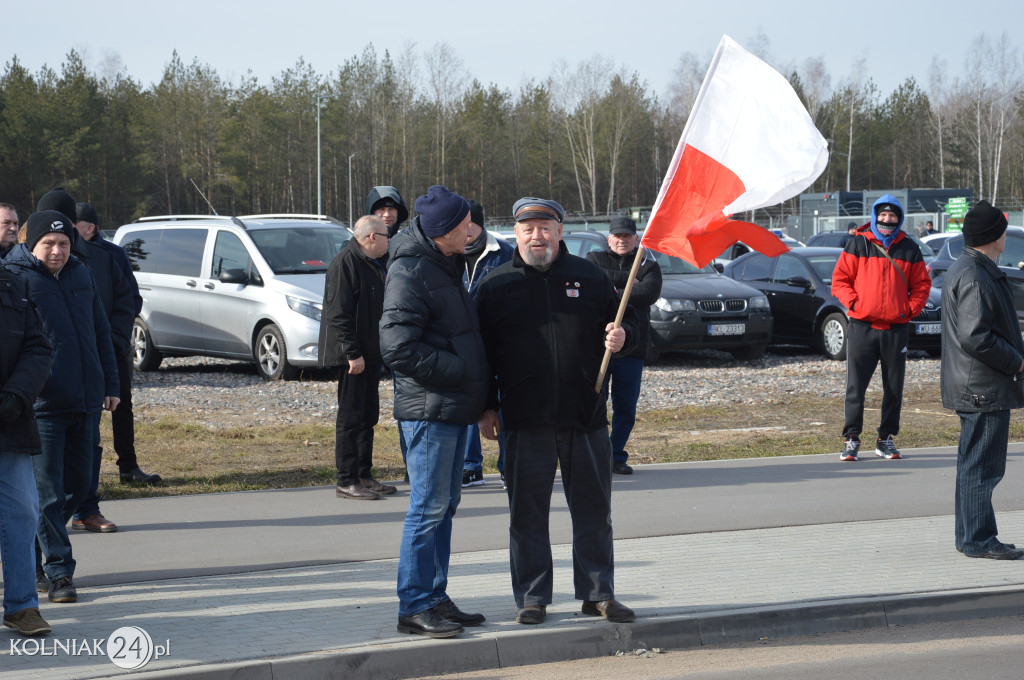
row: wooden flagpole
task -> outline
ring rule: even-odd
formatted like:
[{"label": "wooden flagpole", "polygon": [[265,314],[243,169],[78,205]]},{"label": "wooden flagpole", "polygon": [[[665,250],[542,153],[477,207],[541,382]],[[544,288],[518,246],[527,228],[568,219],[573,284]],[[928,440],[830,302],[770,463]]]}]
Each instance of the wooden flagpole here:
[{"label": "wooden flagpole", "polygon": [[[646,252],[645,246],[639,245],[636,254],[629,276],[626,286],[623,291],[622,297],[614,322],[614,328],[619,328],[626,309],[629,303],[629,299],[631,292],[639,267],[645,256]],[[611,350],[606,348],[595,387],[595,392],[600,393],[602,389],[604,378],[608,368],[612,354]]]}]

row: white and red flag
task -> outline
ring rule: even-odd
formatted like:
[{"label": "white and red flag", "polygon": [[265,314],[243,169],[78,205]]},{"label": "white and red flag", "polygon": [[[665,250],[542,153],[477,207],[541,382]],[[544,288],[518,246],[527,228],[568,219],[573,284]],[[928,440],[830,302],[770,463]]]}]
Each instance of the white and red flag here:
[{"label": "white and red flag", "polygon": [[643,247],[681,258],[701,268],[738,240],[769,256],[784,253],[787,247],[770,232],[754,224],[728,219],[733,214],[776,204],[803,191],[823,172],[828,160],[827,144],[788,81],[770,66],[748,52],[727,36],[723,36],[698,94],[654,206],[642,242]]}]

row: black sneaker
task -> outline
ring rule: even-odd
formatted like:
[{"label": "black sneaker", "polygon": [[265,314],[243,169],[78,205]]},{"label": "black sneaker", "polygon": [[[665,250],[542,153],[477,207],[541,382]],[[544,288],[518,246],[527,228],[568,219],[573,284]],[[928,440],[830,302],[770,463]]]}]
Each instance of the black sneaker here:
[{"label": "black sneaker", "polygon": [[880,439],[876,440],[876,447],[875,452],[877,456],[887,459],[901,459],[901,455],[895,444],[891,435],[885,439]]},{"label": "black sneaker", "polygon": [[36,570],[36,589],[38,593],[49,593],[49,580],[44,571],[41,565],[37,565]]},{"label": "black sneaker", "polygon": [[72,603],[77,602],[77,591],[71,578],[67,577],[60,577],[55,580],[50,582],[48,594],[48,598],[50,602],[59,603]]},{"label": "black sneaker", "polygon": [[857,439],[846,439],[844,443],[844,450],[840,455],[840,461],[850,462],[859,460],[858,455],[861,444],[861,441]]},{"label": "black sneaker", "polygon": [[463,474],[462,486],[466,487],[484,485],[484,480],[482,471],[470,470],[466,469]]}]

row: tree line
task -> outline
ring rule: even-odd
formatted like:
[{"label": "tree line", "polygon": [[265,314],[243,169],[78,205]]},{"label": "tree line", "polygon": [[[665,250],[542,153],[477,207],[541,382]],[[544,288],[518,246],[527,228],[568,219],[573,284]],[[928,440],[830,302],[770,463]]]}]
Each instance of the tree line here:
[{"label": "tree line", "polygon": [[[344,220],[362,214],[367,190],[378,183],[397,186],[409,204],[431,184],[440,183],[483,204],[489,217],[507,217],[515,200],[525,194],[556,198],[572,213],[599,214],[653,203],[712,55],[681,54],[668,93],[661,99],[641,77],[598,55],[574,64],[558,63],[546,77],[525,82],[516,91],[476,81],[451,46],[442,42],[421,53],[411,46],[396,56],[367,47],[326,75],[301,60],[266,83],[249,74],[229,84],[210,65],[172,55],[159,82],[144,86],[124,70],[97,74],[72,50],[57,70],[46,65],[33,74],[12,57],[0,78],[0,201],[13,203],[26,217],[42,194],[58,185],[97,208],[104,227],[114,227],[146,214],[209,214],[211,205],[221,214],[316,213],[318,113],[322,211]],[[821,58],[775,66],[790,79],[830,146],[831,163],[809,191],[919,187],[964,187],[1006,209],[1019,210],[1024,186],[1024,81],[1020,56],[1006,35],[996,41],[983,34],[972,41],[963,79],[949,80],[945,63],[935,58],[926,85],[909,76],[891,93],[883,97],[860,61],[834,86]],[[754,52],[772,63],[763,35]],[[795,212],[794,200],[779,210]]]}]

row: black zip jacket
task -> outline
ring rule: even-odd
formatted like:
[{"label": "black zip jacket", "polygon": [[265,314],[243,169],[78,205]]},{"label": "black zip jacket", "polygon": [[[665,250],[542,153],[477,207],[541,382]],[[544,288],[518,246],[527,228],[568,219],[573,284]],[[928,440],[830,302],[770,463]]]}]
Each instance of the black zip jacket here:
[{"label": "black zip jacket", "polygon": [[1019,374],[1024,348],[1011,289],[1006,276],[990,258],[973,248],[965,246],[961,255],[949,268],[944,278],[942,297],[942,331],[941,394],[943,406],[956,411],[971,412],[987,412],[1024,407],[1024,385]]},{"label": "black zip jacket", "polygon": [[51,348],[43,330],[42,322],[34,305],[29,301],[25,283],[20,276],[0,265],[0,328],[4,329],[0,335],[0,391],[14,394],[22,404],[23,411],[7,429],[0,428],[0,451],[35,455],[41,452],[41,443],[32,405],[50,376]]},{"label": "black zip jacket", "polygon": [[[488,398],[488,409],[500,409],[506,429],[526,429],[546,427],[571,427],[592,431],[607,425],[606,398],[594,390],[604,353],[605,326],[615,319],[619,300],[608,278],[603,271],[591,262],[569,254],[563,242],[559,244],[559,255],[545,272],[526,265],[517,248],[512,261],[492,271],[483,282],[478,292],[477,305],[483,337],[494,378]],[[617,356],[627,356],[635,348],[638,334],[638,321],[634,310],[627,308],[622,324],[626,334],[626,343]]]},{"label": "black zip jacket", "polygon": [[[617,356],[630,356],[645,359],[650,341],[650,308],[660,297],[662,285],[662,274],[659,264],[645,252],[645,259],[638,268],[637,279],[631,291],[629,303],[634,309],[637,315],[639,327],[638,337],[635,349],[628,355],[621,354]],[[637,250],[625,255],[620,255],[611,251],[593,251],[587,254],[587,259],[602,269],[609,278],[620,300],[628,281]]]},{"label": "black zip jacket", "polygon": [[351,238],[330,263],[326,274],[318,353],[320,367],[347,366],[348,360],[362,357],[368,365],[381,365],[379,332],[379,322],[382,315],[385,283],[385,270],[383,265],[367,256],[355,238]]},{"label": "black zip jacket", "polygon": [[400,420],[441,422],[468,425],[476,422],[484,409],[488,386],[487,362],[473,300],[461,283],[466,261],[462,255],[445,256],[420,230],[418,218],[399,234],[387,276],[382,317],[380,323],[381,356],[395,376],[394,417]]}]

